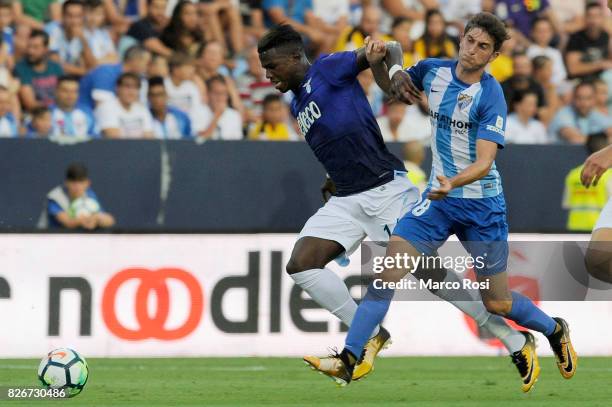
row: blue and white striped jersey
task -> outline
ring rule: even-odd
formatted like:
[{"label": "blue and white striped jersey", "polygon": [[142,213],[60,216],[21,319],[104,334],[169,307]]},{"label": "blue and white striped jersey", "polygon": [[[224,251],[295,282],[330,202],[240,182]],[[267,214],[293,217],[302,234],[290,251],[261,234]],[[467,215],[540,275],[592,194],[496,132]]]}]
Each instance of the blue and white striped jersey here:
[{"label": "blue and white striped jersey", "polygon": [[[430,120],[432,125],[432,169],[428,188],[436,188],[440,185],[435,176],[443,175],[449,178],[464,170],[476,160],[476,140],[483,139],[497,143],[499,148],[503,148],[507,109],[504,96],[500,85],[490,74],[484,73],[480,81],[471,85],[463,82],[456,77],[455,71],[457,60],[424,59],[407,70],[415,85],[426,93],[428,99]],[[501,178],[494,163],[489,173],[483,178],[465,186],[453,189],[448,196],[458,198],[482,198],[496,196],[502,192]]]}]

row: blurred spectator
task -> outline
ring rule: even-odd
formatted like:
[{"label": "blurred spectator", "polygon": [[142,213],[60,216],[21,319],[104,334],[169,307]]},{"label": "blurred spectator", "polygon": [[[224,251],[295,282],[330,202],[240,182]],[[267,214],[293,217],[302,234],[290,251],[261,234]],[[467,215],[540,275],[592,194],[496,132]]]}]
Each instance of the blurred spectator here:
[{"label": "blurred spectator", "polygon": [[119,59],[116,48],[109,30],[105,27],[106,17],[101,0],[87,0],[85,8],[85,34],[90,48],[96,60],[97,64],[108,64],[117,63]]},{"label": "blurred spectator", "polygon": [[544,125],[538,120],[535,117],[537,113],[537,94],[529,91],[519,92],[514,94],[513,105],[513,112],[508,116],[506,125],[505,138],[506,143],[519,144],[546,144],[548,140],[546,129]]},{"label": "blurred spectator", "polygon": [[88,138],[96,135],[94,118],[91,110],[85,107],[77,107],[77,103],[79,92],[79,81],[77,77],[71,76],[63,76],[59,78],[56,93],[56,104],[51,109],[53,133],[54,137]]},{"label": "blurred spectator", "polygon": [[544,97],[550,113],[546,118],[547,118],[546,124],[548,124],[554,115],[563,104],[564,104],[563,99],[567,99],[567,104],[570,101],[572,88],[569,82],[565,82],[560,86],[556,86],[553,82],[553,63],[551,59],[544,55],[539,55],[534,58],[532,62],[532,75],[535,80],[542,88],[544,92]]},{"label": "blurred spectator", "polygon": [[336,36],[345,29],[348,24],[349,26],[350,4],[350,0],[313,0],[313,12],[316,18],[322,21],[323,23],[322,27],[330,27],[332,30],[328,34]]},{"label": "blurred spectator", "polygon": [[93,109],[100,103],[114,98],[114,93],[117,80],[122,73],[132,73],[139,77],[143,77],[146,73],[151,57],[150,52],[137,45],[129,48],[126,52],[122,63],[102,65],[91,71],[85,76],[81,80],[79,99],[79,104]]},{"label": "blurred spectator", "polygon": [[121,34],[125,33],[131,23],[146,15],[146,0],[102,0],[106,16],[117,32]]},{"label": "blurred spectator", "polygon": [[313,10],[312,0],[263,0],[263,6],[265,23],[267,27],[277,24],[289,24],[297,31],[308,38],[316,50],[325,47],[330,38],[326,38],[323,31],[316,23],[316,19]]},{"label": "blurred spectator", "polygon": [[552,8],[555,12],[560,24],[562,33],[572,33],[584,28],[584,18],[585,0],[573,0],[569,1],[565,0],[549,0]]},{"label": "blurred spectator", "polygon": [[[7,55],[12,57],[14,53],[13,30],[12,26],[14,22],[13,11],[13,0],[0,0],[0,34],[2,38],[2,51],[6,51]],[[8,62],[9,67],[12,67],[12,62]],[[0,64],[4,64],[2,61]]]},{"label": "blurred spectator", "polygon": [[222,76],[218,75],[207,80],[207,84],[209,99],[209,106],[212,113],[212,117],[210,117],[205,131],[199,135],[207,139],[238,140],[243,139],[242,128],[242,119],[240,113],[228,105],[230,100],[228,87],[225,80]]},{"label": "blurred spectator", "polygon": [[564,107],[557,113],[549,127],[549,132],[554,139],[563,143],[580,144],[585,144],[588,137],[594,134],[601,133],[607,135],[609,139],[612,139],[612,122],[609,116],[605,116],[596,110],[595,93],[595,88],[593,84],[588,82],[583,82],[578,84],[574,90],[573,101],[572,105]]},{"label": "blurred spectator", "polygon": [[612,99],[610,97],[609,87],[608,83],[601,79],[597,79],[593,82],[595,87],[596,93],[596,110],[604,115],[608,116],[612,111],[610,104],[612,103]]},{"label": "blurred spectator", "polygon": [[204,43],[204,36],[198,21],[197,6],[189,0],[180,0],[174,8],[170,21],[161,34],[161,40],[166,47],[176,52],[180,52],[188,54],[194,57],[197,57]]},{"label": "blurred spectator", "polygon": [[27,53],[26,57],[17,63],[15,67],[15,76],[20,79],[21,83],[19,94],[23,107],[29,111],[37,107],[44,106],[51,106],[54,102],[54,94],[57,80],[63,73],[62,67],[57,63],[49,59],[48,53],[49,37],[47,33],[41,30],[31,30],[30,37],[28,41]]},{"label": "blurred spectator", "polygon": [[382,33],[380,30],[381,13],[379,8],[372,6],[363,7],[363,11],[360,23],[357,27],[347,26],[341,34],[334,48],[335,52],[348,51],[354,50],[363,47],[365,38],[369,36],[387,41],[391,40],[390,36]]},{"label": "blurred spectator", "polygon": [[538,18],[534,21],[531,36],[534,42],[527,48],[527,56],[532,59],[540,55],[546,55],[552,62],[552,82],[557,86],[561,85],[567,78],[567,74],[561,52],[556,48],[550,46],[554,33],[552,25],[547,18]]},{"label": "blurred spectator", "polygon": [[284,141],[297,140],[297,136],[288,124],[288,109],[281,96],[277,94],[270,94],[265,97],[263,101],[263,109],[262,120],[255,124],[249,133],[249,139],[253,140]]},{"label": "blurred spectator", "polygon": [[257,121],[261,118],[263,100],[268,95],[278,93],[272,83],[266,77],[265,70],[262,68],[256,46],[252,46],[247,51],[247,56],[248,70],[236,79],[236,85],[243,105],[247,112],[247,121],[252,123]]},{"label": "blurred spectator", "polygon": [[[612,170],[610,169],[603,173],[597,184],[592,185],[588,188],[583,186],[581,180],[581,173],[584,165],[581,165],[569,171],[565,179],[565,186],[562,205],[563,209],[569,210],[567,225],[568,231],[574,231],[591,232],[603,208],[612,194]],[[607,137],[601,133],[588,138],[586,145],[587,153],[590,155],[606,147],[609,143]]]},{"label": "blurred spectator", "polygon": [[194,80],[196,78],[194,60],[191,56],[184,54],[177,53],[172,56],[169,61],[169,76],[165,81],[165,88],[168,95],[170,105],[179,109],[188,114],[193,122],[198,112],[198,107],[202,105],[205,101],[201,90]]},{"label": "blurred spectator", "polygon": [[[211,38],[221,43],[225,49],[231,50],[232,54],[241,54],[244,48],[244,29],[242,24],[242,20],[237,2],[229,0],[200,0],[199,7],[204,19],[205,25],[211,32]],[[229,45],[226,40],[226,34],[229,38]]]},{"label": "blurred spectator", "polygon": [[515,30],[509,29],[510,38],[503,43],[498,56],[490,63],[489,68],[491,74],[497,81],[501,83],[509,79],[513,74],[513,60],[512,55],[516,52],[517,44],[516,38],[513,34]]},{"label": "blurred spectator", "polygon": [[438,0],[438,4],[437,8],[441,11],[445,20],[451,29],[452,26],[452,35],[457,35],[461,34],[468,19],[481,11],[481,0]]},{"label": "blurred spectator", "polygon": [[39,228],[59,228],[74,229],[81,228],[89,230],[112,227],[115,223],[114,217],[103,209],[97,196],[92,188],[87,169],[83,164],[73,163],[67,169],[64,184],[56,187],[47,194],[46,209],[46,216],[42,216],[39,222]]},{"label": "blurred spectator", "polygon": [[403,17],[409,18],[415,22],[419,22],[425,20],[425,11],[438,8],[438,4],[437,0],[375,0],[370,3],[382,9],[383,11],[382,31],[389,31],[391,23],[394,18]]},{"label": "blurred spectator", "polygon": [[415,62],[412,40],[410,36],[412,27],[412,23],[410,19],[403,17],[399,17],[393,20],[391,35],[393,39],[401,45],[403,53],[403,64],[404,68],[410,68]]},{"label": "blurred spectator", "polygon": [[62,18],[61,23],[55,22],[51,22],[44,27],[49,36],[49,48],[52,54],[52,58],[55,62],[60,63],[64,72],[68,74],[82,76],[97,63],[85,36],[84,25],[84,5],[81,0],[66,0],[62,5]]},{"label": "blurred spectator", "polygon": [[419,191],[424,192],[427,182],[427,178],[425,172],[420,168],[425,158],[425,152],[423,144],[416,140],[405,142],[403,151],[404,155],[404,165],[408,172],[407,176],[413,184],[419,188]]},{"label": "blurred spectator", "polygon": [[421,109],[423,104],[408,106],[401,102],[395,100],[387,101],[386,108],[386,114],[377,119],[378,124],[385,142],[406,142],[416,140],[423,142],[431,136],[430,131],[429,118]]},{"label": "blurred spectator", "polygon": [[518,53],[513,56],[513,76],[501,84],[509,111],[512,112],[514,96],[516,92],[528,90],[538,95],[538,115],[539,119],[546,123],[552,115],[547,106],[544,91],[541,85],[535,81],[532,75],[533,72],[532,63],[525,53]]},{"label": "blurred spectator", "polygon": [[11,111],[11,97],[10,93],[7,88],[0,86],[0,138],[13,137],[19,136],[19,123]]},{"label": "blurred spectator", "polygon": [[96,121],[102,135],[108,138],[149,138],[153,137],[153,131],[152,118],[148,109],[139,102],[139,93],[141,85],[141,79],[134,73],[127,72],[121,74],[117,80],[116,87],[117,98],[107,100],[99,105],[95,111],[95,115]]},{"label": "blurred spectator", "polygon": [[149,79],[148,88],[148,93],[149,105],[153,121],[153,133],[156,138],[161,139],[175,139],[190,138],[193,136],[191,126],[191,121],[187,114],[176,108],[168,105],[168,97],[163,77],[154,77]]},{"label": "blurred spectator", "polygon": [[173,50],[165,45],[159,38],[168,23],[168,19],[166,16],[167,0],[147,0],[147,16],[133,23],[127,32],[127,35],[133,38],[144,46],[148,50],[153,53],[168,57],[172,54]]},{"label": "blurred spectator", "polygon": [[256,40],[260,39],[264,34],[266,29],[264,22],[264,13],[262,8],[263,0],[239,0],[240,11],[245,32],[246,35],[255,39]]},{"label": "blurred spectator", "polygon": [[27,26],[33,29],[43,29],[45,21],[60,21],[61,17],[61,1],[57,0],[26,0],[24,1],[13,1],[13,7],[14,15],[17,23],[20,25]]},{"label": "blurred spectator", "polygon": [[612,69],[612,61],[609,55],[609,35],[604,29],[604,10],[599,3],[591,2],[587,4],[585,12],[585,20],[586,28],[571,35],[566,48],[566,64],[570,78],[591,79],[596,77],[605,70]]},{"label": "blurred spectator", "polygon": [[52,135],[53,127],[51,111],[48,107],[42,106],[37,107],[31,111],[31,117],[30,121],[27,126],[26,137],[31,138],[47,138]]},{"label": "blurred spectator", "polygon": [[446,23],[442,15],[439,10],[433,9],[426,12],[425,27],[425,31],[422,37],[417,40],[414,45],[415,52],[418,59],[433,58],[446,58],[451,59],[455,57],[457,53],[457,42],[446,33]]},{"label": "blurred spectator", "polygon": [[550,5],[548,0],[529,1],[519,0],[497,0],[495,12],[501,19],[505,21],[511,26],[517,29],[520,34],[526,38],[530,36],[532,26],[535,19],[539,17],[546,17],[552,22],[556,32],[559,32],[559,26],[558,21]]},{"label": "blurred spectator", "polygon": [[376,117],[380,116],[383,112],[384,102],[384,93],[376,83],[372,72],[370,69],[366,69],[358,74],[357,78],[367,98],[371,108]]}]

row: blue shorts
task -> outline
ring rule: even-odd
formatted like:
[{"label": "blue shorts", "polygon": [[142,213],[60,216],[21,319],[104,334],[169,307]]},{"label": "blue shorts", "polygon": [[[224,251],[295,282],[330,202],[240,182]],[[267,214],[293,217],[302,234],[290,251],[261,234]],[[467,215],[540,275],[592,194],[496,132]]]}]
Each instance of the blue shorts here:
[{"label": "blue shorts", "polygon": [[393,234],[406,240],[422,253],[426,255],[432,255],[451,235],[455,234],[472,257],[483,256],[485,266],[474,270],[480,275],[493,275],[506,270],[508,255],[508,228],[506,220],[506,208],[503,194],[491,197],[477,199],[448,197],[442,200],[430,200],[426,198],[426,190],[419,203],[399,221],[394,229]]}]

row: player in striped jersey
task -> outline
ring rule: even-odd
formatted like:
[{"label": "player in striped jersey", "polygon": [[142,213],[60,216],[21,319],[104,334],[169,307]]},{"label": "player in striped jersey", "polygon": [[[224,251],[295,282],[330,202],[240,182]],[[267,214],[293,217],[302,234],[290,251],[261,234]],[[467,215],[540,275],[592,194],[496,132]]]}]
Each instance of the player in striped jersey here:
[{"label": "player in striped jersey", "polygon": [[[503,316],[525,327],[542,333],[548,338],[562,376],[568,379],[575,374],[577,358],[570,341],[567,323],[560,318],[552,318],[539,309],[531,300],[517,292],[509,290],[506,268],[508,254],[506,212],[500,177],[494,162],[497,150],[504,147],[504,133],[507,110],[500,84],[485,71],[485,66],[498,56],[501,45],[508,38],[504,23],[490,13],[480,13],[469,21],[461,40],[458,60],[425,59],[406,71],[402,71],[402,53],[399,47],[388,47],[380,40],[369,44],[366,55],[380,87],[394,97],[407,103],[417,103],[422,91],[428,96],[429,112],[432,125],[432,148],[433,158],[431,178],[420,202],[397,223],[386,252],[388,257],[408,255],[413,258],[434,255],[451,234],[455,234],[473,258],[484,258],[483,267],[474,266],[479,282],[488,283],[488,289],[481,289],[484,304],[489,312]],[[380,284],[371,284],[353,319],[342,353],[326,359],[320,370],[341,384],[349,384],[353,366],[360,358],[369,334],[385,316],[395,291]],[[540,371],[533,334],[524,331],[524,345],[510,355],[521,376],[523,392],[529,391],[537,379]],[[409,272],[422,271],[396,267],[386,268],[381,277],[383,282],[397,282]]]}]

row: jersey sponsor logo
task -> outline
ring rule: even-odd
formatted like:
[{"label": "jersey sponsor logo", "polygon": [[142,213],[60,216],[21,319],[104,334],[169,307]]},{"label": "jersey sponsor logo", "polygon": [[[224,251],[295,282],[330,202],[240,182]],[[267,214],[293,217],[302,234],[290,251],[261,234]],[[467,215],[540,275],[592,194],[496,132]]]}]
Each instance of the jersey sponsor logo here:
[{"label": "jersey sponsor logo", "polygon": [[457,103],[460,110],[463,110],[469,106],[470,106],[474,98],[470,95],[462,93],[459,93],[457,100]]},{"label": "jersey sponsor logo", "polygon": [[443,114],[439,114],[439,112],[435,112],[430,110],[429,114],[431,119],[437,121],[437,123],[432,123],[439,128],[446,129],[451,129],[456,131],[467,130],[471,129],[473,126],[473,124],[469,122],[458,120],[453,119],[453,118]]},{"label": "jersey sponsor logo", "polygon": [[322,116],[321,111],[316,102],[312,101],[306,106],[306,108],[300,112],[297,117],[298,124],[301,132],[304,137],[307,134],[314,122]]}]

